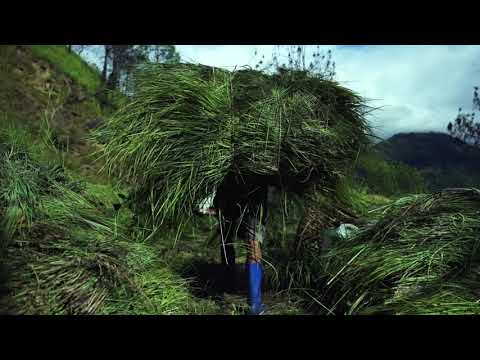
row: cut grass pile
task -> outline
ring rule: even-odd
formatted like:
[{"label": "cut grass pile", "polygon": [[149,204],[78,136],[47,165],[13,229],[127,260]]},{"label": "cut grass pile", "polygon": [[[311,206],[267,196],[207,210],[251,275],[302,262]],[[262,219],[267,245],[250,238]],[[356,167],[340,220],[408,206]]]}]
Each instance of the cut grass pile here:
[{"label": "cut grass pile", "polygon": [[429,195],[419,195],[402,198],[390,205],[380,208],[381,217],[375,224],[365,227],[352,237],[336,241],[325,254],[316,252],[304,257],[301,263],[296,263],[291,273],[295,286],[313,289],[314,303],[321,312],[340,314],[475,314],[480,313],[480,306],[478,286],[480,263],[480,192],[475,189],[452,189]]}]

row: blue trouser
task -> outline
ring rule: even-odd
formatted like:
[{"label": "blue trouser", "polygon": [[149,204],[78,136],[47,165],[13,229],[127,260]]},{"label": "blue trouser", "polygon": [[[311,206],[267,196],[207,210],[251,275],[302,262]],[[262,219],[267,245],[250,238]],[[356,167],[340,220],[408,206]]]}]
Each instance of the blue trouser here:
[{"label": "blue trouser", "polygon": [[257,262],[247,263],[248,284],[249,288],[249,300],[250,312],[252,315],[256,315],[260,314],[264,310],[264,306],[262,302],[262,285],[263,271],[261,263]]},{"label": "blue trouser", "polygon": [[[260,262],[246,262],[246,271],[248,282],[248,301],[252,315],[261,313],[264,309],[262,302],[262,291],[263,267]],[[235,287],[235,254],[233,245],[229,244],[221,249],[223,263],[225,267],[225,287],[231,290]]]}]

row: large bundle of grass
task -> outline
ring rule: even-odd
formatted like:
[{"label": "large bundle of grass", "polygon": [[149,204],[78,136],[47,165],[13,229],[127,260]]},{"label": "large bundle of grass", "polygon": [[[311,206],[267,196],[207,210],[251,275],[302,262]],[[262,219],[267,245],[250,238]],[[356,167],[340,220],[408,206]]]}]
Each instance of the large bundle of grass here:
[{"label": "large bundle of grass", "polygon": [[322,256],[311,254],[309,266],[316,269],[314,285],[318,290],[318,304],[334,313],[363,314],[379,313],[400,314],[480,314],[480,294],[478,285],[480,278],[480,191],[473,189],[452,189],[429,195],[420,195],[403,198],[384,208],[382,218],[375,224],[365,228],[349,239],[336,242],[327,253]]},{"label": "large bundle of grass", "polygon": [[349,90],[334,82],[311,77],[306,72],[286,71],[272,76],[249,70],[233,72],[206,67],[182,64],[178,65],[148,65],[137,73],[134,80],[135,86],[131,99],[101,130],[101,138],[107,140],[103,149],[108,172],[133,185],[135,190],[134,202],[139,212],[148,212],[146,219],[157,225],[167,219],[179,220],[219,187],[227,178],[239,184],[256,185],[274,185],[286,191],[301,192],[313,183],[321,184],[324,189],[332,188],[357,156],[361,146],[368,142],[368,129],[364,117],[365,106],[361,98]]}]

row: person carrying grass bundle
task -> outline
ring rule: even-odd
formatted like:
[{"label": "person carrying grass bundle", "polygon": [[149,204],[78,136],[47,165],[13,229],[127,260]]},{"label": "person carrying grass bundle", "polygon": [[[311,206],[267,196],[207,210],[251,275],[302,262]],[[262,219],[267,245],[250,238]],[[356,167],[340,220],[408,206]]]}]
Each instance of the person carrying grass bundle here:
[{"label": "person carrying grass bundle", "polygon": [[[243,240],[246,251],[246,260],[245,267],[248,285],[248,300],[251,315],[260,315],[266,313],[267,309],[262,302],[262,284],[263,280],[262,251],[266,234],[265,230],[268,218],[268,205],[271,200],[269,187],[264,185],[248,185],[239,177],[229,176],[216,192],[211,204],[204,201],[203,205],[210,205],[201,213],[212,216],[217,216],[219,225],[217,232],[220,237],[220,256],[224,270],[224,289],[228,291],[234,291],[236,287],[237,276],[236,271],[236,256],[234,242],[236,238]],[[323,226],[313,225],[316,231],[315,239],[311,239],[312,243],[319,239],[324,252],[332,245],[353,235],[359,228],[348,221],[360,224],[362,220],[343,214],[335,201],[335,206],[328,208],[332,217],[336,218],[335,222],[325,222]],[[306,226],[301,226],[304,230]]]},{"label": "person carrying grass bundle", "polygon": [[167,224],[178,225],[178,234],[189,222],[201,202],[216,190],[215,205],[218,212],[222,242],[222,259],[233,273],[234,253],[232,239],[237,236],[245,240],[248,252],[247,268],[251,286],[249,300],[252,313],[262,313],[261,292],[261,245],[266,218],[266,199],[269,186],[278,189],[281,195],[289,193],[303,194],[315,182],[320,192],[334,191],[339,180],[356,159],[361,148],[369,143],[369,128],[365,119],[365,106],[362,98],[335,82],[318,78],[306,72],[291,71],[270,75],[251,70],[231,71],[190,64],[164,65],[153,64],[142,67],[134,77],[134,91],[124,106],[96,132],[104,145],[101,149],[107,172],[118,177],[132,188],[133,210],[142,222],[142,227],[150,229],[154,233]]},{"label": "person carrying grass bundle", "polygon": [[251,315],[257,315],[265,313],[265,307],[262,301],[262,283],[263,275],[261,246],[265,235],[265,227],[267,215],[267,202],[268,190],[266,186],[259,186],[244,183],[237,177],[231,176],[226,178],[223,184],[218,188],[213,202],[218,216],[221,241],[221,255],[222,263],[225,267],[225,278],[227,287],[234,288],[236,284],[236,259],[233,241],[238,237],[244,241],[247,253],[246,258],[246,271],[248,279],[248,299]]}]

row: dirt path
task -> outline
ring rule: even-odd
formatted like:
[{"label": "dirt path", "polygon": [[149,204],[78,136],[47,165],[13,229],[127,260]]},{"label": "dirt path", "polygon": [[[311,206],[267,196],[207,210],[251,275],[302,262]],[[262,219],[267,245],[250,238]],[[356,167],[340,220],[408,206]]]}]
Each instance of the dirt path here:
[{"label": "dirt path", "polygon": [[[198,261],[191,264],[183,274],[184,276],[192,281],[193,295],[199,298],[213,300],[218,306],[218,314],[227,315],[245,315],[248,311],[247,298],[248,292],[245,269],[243,265],[239,264],[236,267],[236,274],[234,282],[225,278],[225,268],[220,264]],[[263,301],[267,308],[267,315],[292,315],[305,314],[295,299],[292,299],[287,292],[280,293],[264,287],[263,297]]]},{"label": "dirt path", "polygon": [[[208,217],[200,217],[198,226],[194,233],[185,233],[175,249],[166,244],[158,245],[163,258],[172,269],[184,278],[190,281],[193,295],[199,299],[208,299],[215,303],[215,314],[230,315],[244,315],[248,309],[247,302],[248,288],[244,263],[245,255],[240,245],[236,248],[237,254],[237,260],[235,282],[235,286],[231,286],[233,282],[226,278],[225,269],[220,263],[220,245],[217,239],[213,238],[216,222]],[[264,284],[263,297],[264,302],[267,307],[267,314],[282,315],[305,314],[305,310],[301,308],[298,300],[294,299],[292,295],[286,292],[280,293],[277,289],[269,288],[268,284]]]}]

